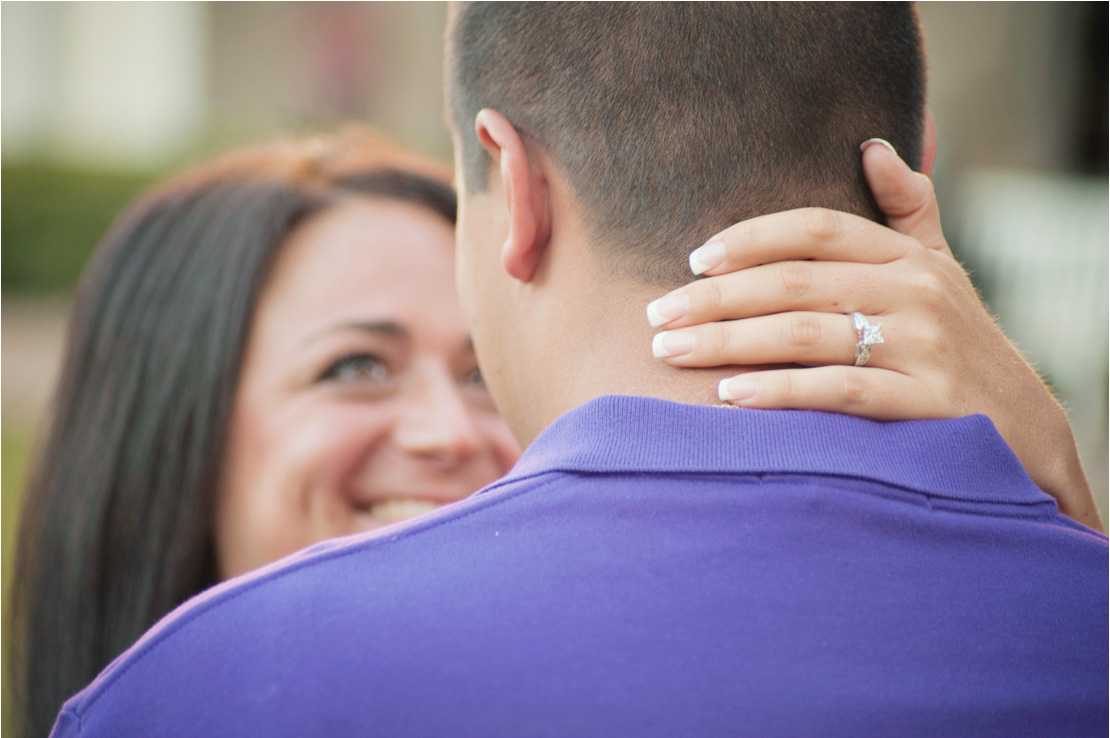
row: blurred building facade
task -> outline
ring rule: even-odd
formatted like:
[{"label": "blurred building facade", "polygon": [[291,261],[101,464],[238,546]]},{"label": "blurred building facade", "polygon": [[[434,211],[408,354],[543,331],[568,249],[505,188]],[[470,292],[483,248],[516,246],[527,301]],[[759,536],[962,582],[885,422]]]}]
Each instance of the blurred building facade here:
[{"label": "blurred building facade", "polygon": [[353,119],[370,123],[415,149],[449,160],[451,151],[442,116],[442,35],[447,11],[444,3],[257,2],[253,3],[133,2],[2,4],[2,140],[4,161],[45,159],[102,168],[164,169],[200,152],[299,129],[318,128]]},{"label": "blurred building facade", "polygon": [[[353,119],[369,123],[412,148],[449,161],[451,148],[442,113],[442,39],[447,7],[442,3],[147,3],[3,3],[2,8],[2,95],[0,136],[4,166],[43,162],[103,171],[128,170],[155,175],[215,151],[289,131],[302,132]],[[1107,280],[1108,228],[1106,150],[1106,5],[1099,3],[921,3],[930,60],[930,102],[941,135],[935,177],[949,237],[958,256],[967,262],[1006,329],[1056,387],[1068,406],[1105,517],[1107,480]],[[20,356],[51,355],[43,346],[21,352],[19,335],[60,335],[60,329],[23,331],[14,321],[35,321],[33,301],[4,299],[4,422],[35,423],[50,383],[51,371],[21,366]]]}]

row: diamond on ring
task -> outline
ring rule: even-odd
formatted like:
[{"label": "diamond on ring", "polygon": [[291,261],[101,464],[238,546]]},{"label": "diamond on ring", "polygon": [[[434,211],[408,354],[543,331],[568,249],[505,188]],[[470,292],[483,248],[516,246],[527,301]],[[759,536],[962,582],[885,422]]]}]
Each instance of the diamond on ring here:
[{"label": "diamond on ring", "polygon": [[853,327],[857,332],[859,339],[855,347],[855,366],[862,366],[866,364],[870,357],[872,345],[885,343],[881,334],[881,324],[871,325],[865,316],[858,312],[852,312],[848,314],[852,321]]}]

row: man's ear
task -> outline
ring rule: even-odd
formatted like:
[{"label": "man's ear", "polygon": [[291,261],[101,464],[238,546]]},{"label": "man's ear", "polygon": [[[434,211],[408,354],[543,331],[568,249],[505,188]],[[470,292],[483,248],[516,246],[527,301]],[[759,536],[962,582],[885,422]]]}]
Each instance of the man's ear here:
[{"label": "man's ear", "polygon": [[935,162],[937,147],[937,132],[934,119],[928,107],[926,106],[922,138],[922,150],[921,173],[930,176]]},{"label": "man's ear", "polygon": [[537,270],[549,241],[551,228],[547,180],[538,169],[539,162],[530,160],[527,148],[516,128],[503,116],[494,110],[484,109],[476,115],[475,126],[478,139],[499,167],[509,225],[508,233],[501,254],[502,266],[509,275],[523,282],[531,282]]}]

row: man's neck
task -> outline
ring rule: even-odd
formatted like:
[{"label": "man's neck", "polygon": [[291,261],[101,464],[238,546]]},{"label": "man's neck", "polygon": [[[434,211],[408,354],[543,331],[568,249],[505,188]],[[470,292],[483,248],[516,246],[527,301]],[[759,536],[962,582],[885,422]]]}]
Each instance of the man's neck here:
[{"label": "man's neck", "polygon": [[651,327],[646,316],[646,305],[652,300],[665,294],[666,288],[631,284],[618,292],[611,282],[606,288],[606,295],[598,295],[594,322],[590,324],[588,349],[593,359],[584,362],[569,384],[568,400],[574,408],[596,397],[609,394],[623,394],[653,397],[691,404],[718,404],[717,383],[720,378],[734,374],[736,369],[685,369],[671,366],[664,361],[653,357],[651,347],[653,336],[660,330]]},{"label": "man's neck", "polygon": [[[652,356],[651,343],[657,329],[651,327],[646,317],[646,304],[668,292],[667,288],[643,283],[632,278],[615,276],[611,268],[593,272],[604,277],[583,279],[581,271],[575,277],[573,287],[551,291],[542,330],[551,360],[533,368],[546,388],[532,407],[532,428],[520,440],[525,444],[557,417],[597,397],[612,394],[644,396],[691,404],[718,405],[717,386],[720,379],[737,374],[741,368],[687,369],[674,367]],[[565,276],[552,275],[553,279],[569,279]]]}]

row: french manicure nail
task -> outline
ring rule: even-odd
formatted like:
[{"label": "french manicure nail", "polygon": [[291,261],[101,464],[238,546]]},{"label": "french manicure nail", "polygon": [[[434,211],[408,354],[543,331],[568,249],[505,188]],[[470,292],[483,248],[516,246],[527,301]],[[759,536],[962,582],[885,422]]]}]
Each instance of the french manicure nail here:
[{"label": "french manicure nail", "polygon": [[749,399],[755,395],[758,389],[758,384],[751,380],[740,377],[733,377],[722,380],[719,384],[718,389],[718,396],[723,401],[736,401]]},{"label": "french manicure nail", "polygon": [[695,275],[700,275],[709,270],[718,266],[723,263],[725,255],[724,243],[717,239],[713,239],[691,253],[689,257],[689,264],[692,271]]},{"label": "french manicure nail", "polygon": [[898,155],[893,145],[884,139],[878,138],[872,138],[863,142],[860,146],[861,152],[864,151],[873,144],[878,144],[884,146],[896,155]]},{"label": "french manicure nail", "polygon": [[654,358],[665,358],[683,355],[692,352],[696,345],[696,338],[694,334],[688,331],[664,331],[655,335],[652,342],[652,350]]},{"label": "french manicure nail", "polygon": [[647,314],[651,327],[657,327],[683,317],[688,313],[690,305],[690,299],[688,295],[680,294],[667,296],[650,302],[647,307]]}]

